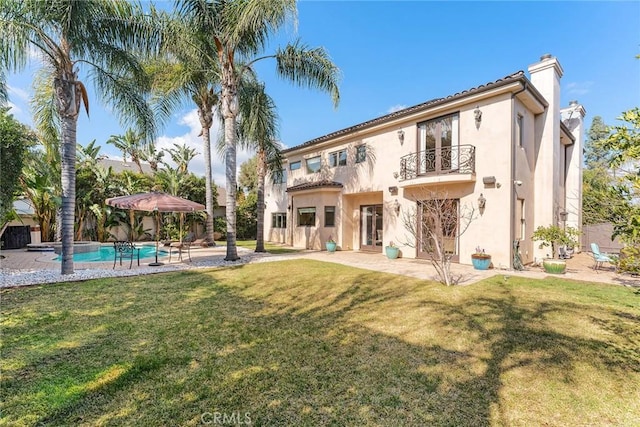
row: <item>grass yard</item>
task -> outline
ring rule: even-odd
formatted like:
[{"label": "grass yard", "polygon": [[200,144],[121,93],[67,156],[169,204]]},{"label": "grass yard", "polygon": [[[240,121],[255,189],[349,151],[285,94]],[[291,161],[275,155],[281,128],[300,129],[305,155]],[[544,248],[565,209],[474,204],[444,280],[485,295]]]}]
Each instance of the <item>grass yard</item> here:
[{"label": "grass yard", "polygon": [[[269,242],[264,242],[265,251],[272,254],[284,254],[291,253],[300,252],[300,249],[296,249],[289,246],[280,245]],[[249,249],[255,251],[256,245],[256,240],[237,240],[236,243],[237,246]]]},{"label": "grass yard", "polygon": [[255,425],[298,425],[587,426],[640,426],[640,292],[629,288],[552,279],[541,281],[499,276],[471,286],[448,288],[431,282],[308,260],[294,260],[207,271],[194,271],[6,290],[1,295],[2,352],[0,393],[2,425],[200,425],[217,421],[250,421]]}]

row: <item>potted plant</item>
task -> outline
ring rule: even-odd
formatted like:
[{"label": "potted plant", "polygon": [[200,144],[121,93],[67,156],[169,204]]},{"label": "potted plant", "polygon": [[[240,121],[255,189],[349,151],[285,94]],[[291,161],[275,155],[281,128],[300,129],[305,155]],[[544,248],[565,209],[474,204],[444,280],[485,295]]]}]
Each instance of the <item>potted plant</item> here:
[{"label": "potted plant", "polygon": [[395,245],[393,241],[391,241],[388,246],[385,247],[385,252],[388,259],[394,259],[398,258],[399,252],[399,248]]},{"label": "potted plant", "polygon": [[336,251],[337,245],[334,239],[333,239],[331,235],[328,240],[326,242],[326,248],[328,252],[332,253]]},{"label": "potted plant", "polygon": [[564,246],[568,249],[571,249],[577,245],[577,238],[579,235],[579,231],[572,227],[562,228],[556,225],[540,226],[533,232],[532,240],[541,242],[540,248],[551,247],[551,257],[543,259],[543,267],[546,272],[552,274],[564,274],[566,270],[566,259],[558,259],[557,251],[560,246]]},{"label": "potted plant", "polygon": [[483,249],[478,246],[475,253],[471,255],[472,262],[474,269],[481,270],[488,270],[491,264],[491,254],[486,254],[484,249]]}]

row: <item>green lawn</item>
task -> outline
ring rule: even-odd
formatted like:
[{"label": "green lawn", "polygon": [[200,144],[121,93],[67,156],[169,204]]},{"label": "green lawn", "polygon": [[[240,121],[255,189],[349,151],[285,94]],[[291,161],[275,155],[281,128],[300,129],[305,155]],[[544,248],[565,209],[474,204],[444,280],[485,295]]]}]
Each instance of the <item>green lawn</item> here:
[{"label": "green lawn", "polygon": [[191,271],[7,290],[2,292],[2,346],[0,394],[2,425],[201,425],[223,415],[258,425],[419,425],[476,426],[491,425],[640,426],[640,292],[628,288],[551,279],[542,281],[500,276],[466,287],[447,287],[430,282],[308,260],[294,260],[207,271]]},{"label": "green lawn", "polygon": [[[264,244],[266,252],[273,254],[282,254],[300,252],[300,249],[296,249],[289,246],[285,246],[272,243],[266,241]],[[256,246],[256,240],[237,240],[235,244],[239,247],[243,247],[248,249],[255,250]]]}]

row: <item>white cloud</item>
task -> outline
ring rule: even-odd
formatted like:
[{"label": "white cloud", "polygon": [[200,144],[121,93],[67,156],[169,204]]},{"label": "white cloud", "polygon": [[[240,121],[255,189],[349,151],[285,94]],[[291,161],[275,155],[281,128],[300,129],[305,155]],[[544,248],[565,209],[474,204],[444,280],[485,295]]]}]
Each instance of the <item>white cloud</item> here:
[{"label": "white cloud", "polygon": [[402,105],[398,104],[396,105],[394,105],[388,108],[387,113],[388,114],[390,114],[404,109],[408,107],[406,105]]},{"label": "white cloud", "polygon": [[[178,124],[186,126],[190,129],[187,133],[175,137],[161,136],[156,140],[156,145],[158,150],[163,150],[174,147],[174,144],[182,145],[185,144],[189,147],[194,148],[198,153],[194,159],[190,162],[189,167],[190,171],[199,176],[203,176],[205,172],[205,168],[202,137],[200,135],[201,127],[197,113],[197,109],[193,109],[178,119]],[[218,135],[221,131],[219,122],[215,121],[210,131],[211,137],[212,176],[215,184],[224,187],[226,180],[225,176],[224,155],[217,152],[216,143],[219,137]],[[253,152],[237,148],[237,161],[236,159],[238,171],[241,164],[248,159],[253,156]],[[175,167],[167,152],[164,158],[168,163]]]},{"label": "white cloud", "polygon": [[588,81],[584,82],[569,82],[565,87],[565,89],[569,95],[575,95],[579,96],[584,95],[590,92],[591,88],[595,83],[592,81]]},{"label": "white cloud", "polygon": [[24,102],[28,102],[31,96],[29,92],[29,91],[10,85],[7,85],[7,89],[10,96],[14,95],[19,99]]},{"label": "white cloud", "polygon": [[23,113],[22,109],[15,104],[9,101],[8,103],[9,107],[9,113],[15,116],[20,115]]}]

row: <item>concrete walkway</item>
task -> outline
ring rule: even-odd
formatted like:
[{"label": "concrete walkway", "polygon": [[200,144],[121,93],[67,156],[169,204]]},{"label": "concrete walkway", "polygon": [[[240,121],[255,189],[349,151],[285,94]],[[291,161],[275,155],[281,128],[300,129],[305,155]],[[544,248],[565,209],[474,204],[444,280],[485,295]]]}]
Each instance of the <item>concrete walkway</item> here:
[{"label": "concrete walkway", "polygon": [[[269,254],[258,254],[238,247],[239,254],[247,262],[254,263],[304,258],[327,262],[332,262],[371,270],[403,275],[432,281],[436,276],[435,270],[429,261],[403,258],[392,260],[387,259],[384,254],[353,251],[340,251],[333,253],[322,251],[304,251],[288,254],[275,255]],[[597,272],[593,270],[593,259],[589,253],[579,253],[567,262],[567,272],[563,277],[567,279],[640,287],[640,278],[624,274],[616,274],[612,267],[606,267]],[[60,262],[53,259],[57,256],[51,252],[38,252],[22,250],[6,250],[1,252],[5,258],[0,260],[1,274],[18,270],[25,271],[60,270]],[[483,271],[475,270],[471,265],[452,264],[452,272],[460,279],[459,284],[470,284],[494,275],[507,275],[515,277],[529,277],[539,279],[548,276],[541,267],[528,267],[523,271],[517,271],[493,269]],[[220,261],[226,256],[226,246],[218,246],[211,248],[192,248],[191,253],[192,262],[188,261],[187,255],[183,254],[183,261],[178,261],[175,252],[170,263],[167,255],[163,255],[158,259],[166,266],[155,267],[157,273],[176,265],[206,267],[208,261]],[[74,263],[75,270],[92,269],[103,269],[113,272],[113,261],[108,262]],[[135,259],[133,270],[140,268],[140,273],[147,272],[153,259],[141,259],[141,266],[137,267]],[[123,266],[117,265],[115,270],[128,270],[128,261]]]}]

